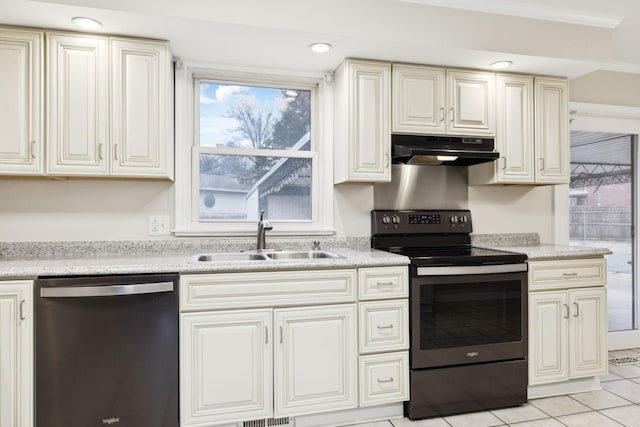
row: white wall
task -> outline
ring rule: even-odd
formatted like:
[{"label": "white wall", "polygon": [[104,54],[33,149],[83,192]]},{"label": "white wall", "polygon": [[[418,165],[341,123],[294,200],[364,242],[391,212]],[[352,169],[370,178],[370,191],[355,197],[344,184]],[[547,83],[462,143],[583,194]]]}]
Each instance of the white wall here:
[{"label": "white wall", "polygon": [[173,183],[167,182],[150,181],[64,180],[17,179],[0,179],[0,241],[38,241],[150,239],[156,236],[148,236],[148,215],[167,215],[174,218]]}]

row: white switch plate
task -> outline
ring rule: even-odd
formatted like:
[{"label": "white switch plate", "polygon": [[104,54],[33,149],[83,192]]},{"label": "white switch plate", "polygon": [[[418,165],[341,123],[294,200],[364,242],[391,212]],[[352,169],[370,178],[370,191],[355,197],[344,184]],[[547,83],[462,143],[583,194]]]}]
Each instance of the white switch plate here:
[{"label": "white switch plate", "polygon": [[153,215],[148,218],[149,235],[170,235],[169,224],[170,219],[168,215]]}]

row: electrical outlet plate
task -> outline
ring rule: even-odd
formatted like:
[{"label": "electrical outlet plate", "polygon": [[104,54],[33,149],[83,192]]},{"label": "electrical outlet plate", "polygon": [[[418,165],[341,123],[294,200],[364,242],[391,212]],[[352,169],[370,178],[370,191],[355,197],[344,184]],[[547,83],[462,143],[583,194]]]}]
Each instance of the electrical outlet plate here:
[{"label": "electrical outlet plate", "polygon": [[169,224],[169,215],[153,215],[148,218],[149,235],[170,235]]}]

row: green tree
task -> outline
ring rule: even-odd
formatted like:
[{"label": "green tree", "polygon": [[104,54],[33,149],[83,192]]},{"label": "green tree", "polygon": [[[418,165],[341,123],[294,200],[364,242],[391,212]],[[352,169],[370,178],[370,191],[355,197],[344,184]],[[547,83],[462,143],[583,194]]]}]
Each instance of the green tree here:
[{"label": "green tree", "polygon": [[[282,149],[293,146],[303,136],[310,130],[311,120],[311,92],[306,90],[291,90],[283,89],[282,92],[284,98],[289,100],[287,107],[283,110],[281,118],[273,125],[273,132],[267,144],[269,148]],[[290,95],[294,93],[298,93],[294,98]]]}]

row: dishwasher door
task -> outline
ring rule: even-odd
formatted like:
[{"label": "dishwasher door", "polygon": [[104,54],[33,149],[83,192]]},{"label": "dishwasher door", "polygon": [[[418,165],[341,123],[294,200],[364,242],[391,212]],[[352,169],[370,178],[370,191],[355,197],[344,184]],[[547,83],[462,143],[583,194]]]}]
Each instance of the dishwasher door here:
[{"label": "dishwasher door", "polygon": [[178,278],[177,274],[149,275],[96,276],[49,278],[36,280],[35,294],[35,391],[36,427],[89,427],[94,426],[131,427],[178,427],[179,415]]}]

